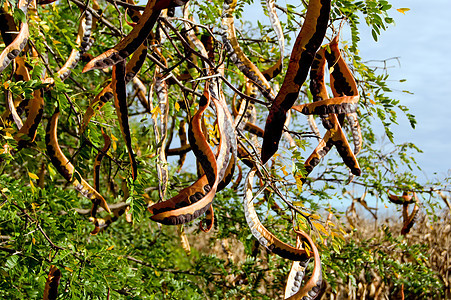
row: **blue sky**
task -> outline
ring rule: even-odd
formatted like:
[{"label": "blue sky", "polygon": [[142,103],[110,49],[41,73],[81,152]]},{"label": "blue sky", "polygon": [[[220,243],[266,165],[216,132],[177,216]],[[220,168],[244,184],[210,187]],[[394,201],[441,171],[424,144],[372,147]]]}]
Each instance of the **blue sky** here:
[{"label": "blue sky", "polygon": [[451,1],[447,0],[421,1],[402,1],[396,1],[394,8],[406,7],[411,9],[403,15],[395,10],[392,14],[395,19],[396,24],[383,33],[378,42],[374,42],[368,29],[362,27],[361,56],[367,59],[383,59],[398,56],[400,61],[400,67],[395,61],[391,65],[395,67],[390,70],[391,78],[396,80],[407,79],[404,83],[398,84],[394,82],[390,85],[395,89],[411,91],[413,95],[400,92],[396,92],[392,95],[410,108],[412,113],[416,116],[418,123],[415,130],[411,129],[406,118],[400,118],[400,126],[394,126],[395,138],[399,141],[413,142],[425,152],[417,155],[417,160],[424,172],[424,176],[430,180],[445,177],[450,172],[451,164],[451,159],[448,155],[451,144],[448,128],[451,128],[451,119],[448,114],[451,106],[447,98],[447,89],[451,84],[450,68],[451,64],[448,54],[451,44],[451,19],[448,15],[451,11]]},{"label": "blue sky", "polygon": [[[401,104],[410,108],[410,112],[417,117],[417,125],[415,131],[411,128],[407,118],[399,111],[399,126],[394,125],[391,129],[395,134],[396,143],[413,142],[425,153],[415,154],[418,163],[424,172],[416,172],[422,184],[427,180],[439,179],[451,175],[451,159],[448,155],[448,150],[451,146],[448,130],[451,126],[451,119],[448,115],[451,105],[447,103],[447,89],[451,84],[451,61],[447,55],[451,48],[451,19],[448,15],[451,11],[451,0],[413,1],[400,0],[392,1],[393,7],[389,13],[395,20],[395,25],[389,27],[379,38],[377,43],[373,40],[370,29],[365,25],[363,19],[360,25],[361,36],[360,49],[360,55],[364,61],[375,60],[382,60],[398,56],[399,62],[395,60],[388,62],[390,78],[389,86],[393,91],[391,97],[399,100]],[[269,24],[269,19],[263,14],[263,10],[258,2],[246,8],[243,17],[249,20],[259,19],[263,24]],[[278,5],[284,6],[295,1],[279,1]],[[410,8],[403,14],[395,10],[398,8]],[[404,89],[414,94],[403,93]],[[279,13],[280,18],[284,21],[284,16]],[[382,127],[380,133],[381,137],[383,133]],[[402,78],[405,82],[399,83]]]}]

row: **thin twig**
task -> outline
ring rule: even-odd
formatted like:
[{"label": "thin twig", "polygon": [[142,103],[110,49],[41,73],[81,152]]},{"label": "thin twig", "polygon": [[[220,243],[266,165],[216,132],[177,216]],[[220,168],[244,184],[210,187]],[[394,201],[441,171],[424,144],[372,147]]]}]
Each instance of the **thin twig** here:
[{"label": "thin twig", "polygon": [[[54,244],[51,240],[47,235],[40,225],[38,221],[33,219],[29,214],[16,203],[13,200],[12,204],[16,207],[26,216],[29,221],[36,224],[36,226],[41,233],[42,233],[45,238],[50,244],[53,249],[58,250],[63,250],[65,249]],[[5,197],[7,196],[2,192],[1,193],[3,197]]]}]

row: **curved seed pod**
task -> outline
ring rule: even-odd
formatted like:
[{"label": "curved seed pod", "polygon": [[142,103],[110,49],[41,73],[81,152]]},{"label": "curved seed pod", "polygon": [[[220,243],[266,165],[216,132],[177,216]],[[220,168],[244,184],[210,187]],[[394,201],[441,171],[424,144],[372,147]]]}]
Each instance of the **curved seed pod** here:
[{"label": "curved seed pod", "polygon": [[304,176],[302,180],[306,180],[305,179],[309,173],[310,174],[313,170],[315,166],[319,164],[320,160],[328,153],[333,146],[331,139],[331,133],[329,130],[312,153],[307,159],[304,164],[306,171],[305,178]]},{"label": "curved seed pod", "polygon": [[336,146],[338,152],[342,158],[347,167],[349,167],[352,173],[357,176],[361,175],[361,170],[359,166],[358,162],[351,148],[341,127],[338,119],[336,114],[331,114],[328,118],[330,122],[334,127],[328,130],[325,135],[323,139],[314,151],[306,161],[305,164],[307,173],[308,175],[319,162],[329,151],[332,146]]},{"label": "curved seed pod", "polygon": [[[314,102],[320,101],[325,99],[329,99],[329,97],[326,86],[325,79],[325,69],[326,65],[325,48],[321,48],[316,54],[311,67],[310,74],[310,91],[313,97]],[[333,126],[328,119],[328,115],[320,115],[323,125],[327,129],[333,128]]]},{"label": "curved seed pod", "polygon": [[246,122],[244,126],[244,129],[253,134],[257,136],[258,137],[263,137],[265,131],[256,125],[249,122]]},{"label": "curved seed pod", "polygon": [[80,50],[74,49],[71,52],[70,56],[66,62],[57,73],[59,78],[63,81],[68,78],[71,73],[72,69],[75,68],[83,53],[88,51],[92,44],[93,40],[90,39],[91,31],[93,20],[92,14],[86,10],[81,17],[76,40],[76,43]]},{"label": "curved seed pod", "polygon": [[5,48],[0,55],[0,74],[11,62],[11,61],[15,59],[22,51],[27,43],[29,35],[28,27],[28,23],[22,23],[19,33],[12,43]]},{"label": "curved seed pod", "polygon": [[[221,158],[217,157],[218,166],[220,169],[219,174],[220,180],[217,191],[221,191],[231,182],[234,172],[237,159],[237,139],[234,127],[233,117],[228,109],[223,92],[221,88],[220,81],[214,80],[210,92],[216,107],[218,120],[221,128],[221,140],[225,139],[227,147],[226,157],[221,167]],[[223,168],[225,169],[223,176],[221,176]],[[219,113],[222,108],[223,114]],[[229,160],[229,155],[231,155]]]},{"label": "curved seed pod", "polygon": [[[195,27],[193,26],[188,22],[184,22],[184,27],[186,31],[186,37],[187,37],[191,47],[198,50],[202,55],[208,59],[209,55],[205,47],[202,42],[198,39],[195,33]],[[185,5],[183,11],[183,17],[188,20],[194,20],[192,16],[189,11],[189,0]],[[205,63],[204,66],[206,72],[204,73],[209,74],[210,74],[210,67],[209,65]]]},{"label": "curved seed pod", "polygon": [[[314,102],[307,104],[292,107],[294,109],[304,113],[309,109],[322,108],[323,113],[317,112],[321,117],[323,124],[328,130],[324,140],[328,145],[326,148],[324,142],[320,142],[320,144],[305,163],[308,173],[310,173],[315,165],[319,163],[319,159],[327,153],[332,145],[336,146],[339,153],[345,163],[350,168],[351,173],[358,176],[361,172],[358,162],[355,156],[355,152],[352,151],[341,126],[342,122],[338,118],[336,113],[331,113],[325,109],[329,106],[320,106],[319,103],[324,103],[328,101],[333,100],[339,103],[343,100],[346,101],[358,101],[358,96],[352,97],[345,96],[341,98],[336,89],[332,89],[336,98],[329,99],[325,83],[325,67],[326,57],[329,57],[327,61],[330,65],[338,60],[337,69],[332,72],[339,78],[344,77],[338,75],[341,70],[348,69],[344,72],[353,80],[352,75],[341,57],[338,47],[334,46],[332,51],[333,55],[326,54],[325,48],[320,49],[316,55],[312,65],[312,69],[310,73],[311,78],[310,87]],[[326,153],[319,154],[319,149],[327,149]],[[339,110],[339,114],[343,115],[345,112]],[[332,105],[328,107],[338,107]],[[355,91],[357,89],[355,84]]]},{"label": "curved seed pod", "polygon": [[[331,69],[331,73],[330,77],[331,83],[331,87],[334,97],[339,97],[346,96],[356,98],[360,97],[356,82],[348,66],[345,62],[338,46],[339,36],[337,35],[329,45],[330,45],[331,52],[325,52],[326,58]],[[348,112],[346,116],[347,116],[353,136],[354,146],[354,154],[357,155],[360,151],[362,143],[362,137],[357,115],[355,112]]]},{"label": "curved seed pod", "polygon": [[280,57],[276,64],[268,69],[262,72],[264,76],[268,81],[277,76],[281,72],[283,68],[284,46],[284,37],[283,32],[280,21],[277,14],[275,4],[275,0],[266,0],[266,6],[272,27],[276,34],[279,46],[280,52]]},{"label": "curved seed pod", "polygon": [[[141,17],[141,14],[139,10],[131,9],[127,9],[127,14],[129,15],[133,22],[138,23]],[[135,5],[136,4],[135,1],[131,0],[126,0],[127,3]]]},{"label": "curved seed pod", "polygon": [[[26,45],[28,41],[29,33],[28,22],[23,22],[20,26],[19,34],[15,37],[13,41],[7,45],[0,55],[0,73],[20,54]],[[27,13],[28,5],[30,1],[28,0],[20,0],[18,4],[18,8],[22,10],[26,17]],[[8,26],[12,26],[10,23]]]},{"label": "curved seed pod", "polygon": [[237,40],[234,23],[234,12],[237,4],[237,0],[225,0],[223,5],[222,20],[222,37],[226,52],[231,60],[241,72],[253,82],[267,99],[271,101],[274,99],[275,95],[272,89],[264,76],[258,68],[249,60],[240,47]]},{"label": "curved seed pod", "polygon": [[37,4],[42,5],[44,5],[52,3],[58,0],[38,0],[37,3]]},{"label": "curved seed pod", "polygon": [[18,144],[18,150],[24,147],[29,143],[34,141],[36,134],[37,128],[42,118],[44,105],[44,99],[41,90],[35,90],[33,93],[33,98],[29,100],[27,104],[28,112],[27,118],[18,132],[14,137]]},{"label": "curved seed pod", "polygon": [[245,186],[244,210],[247,223],[252,233],[257,240],[271,252],[289,260],[300,261],[305,261],[312,256],[303,249],[298,249],[281,241],[265,228],[258,218],[253,203],[254,198],[252,190],[254,178],[257,168],[252,168],[247,176]]},{"label": "curved seed pod", "polygon": [[[185,126],[186,122],[184,119],[180,122],[178,134],[179,134],[180,143],[181,147],[185,147],[188,146],[186,132]],[[180,172],[181,168],[182,168],[186,158],[186,153],[181,153],[179,158],[177,172]],[[168,151],[167,154],[168,155],[169,155]],[[191,149],[190,146],[189,149]]]},{"label": "curved seed pod", "polygon": [[126,93],[126,81],[125,83],[126,65],[124,60],[113,66],[113,71],[112,80],[111,84],[115,100],[114,102],[117,116],[119,121],[121,132],[126,143],[126,146],[128,151],[131,164],[132,172],[132,177],[135,181],[137,174],[137,163],[133,151],[132,147],[130,130],[128,120],[128,111]]},{"label": "curved seed pod", "polygon": [[[111,85],[112,84],[108,84],[90,103],[83,117],[83,121],[81,127],[80,132],[83,133],[88,125],[89,122],[96,112],[102,108],[109,100],[113,98],[113,91]],[[142,43],[139,47],[134,53],[132,57],[126,66],[125,77],[126,84],[127,83],[134,78],[139,71],[144,63],[147,53],[147,43]]]},{"label": "curved seed pod", "polygon": [[10,13],[10,6],[7,4],[10,2],[5,1],[3,5],[4,6],[0,6],[0,31],[4,44],[7,46],[12,43],[17,35],[12,32],[17,32],[17,28],[12,13]]},{"label": "curved seed pod", "polygon": [[32,78],[30,76],[28,67],[26,65],[24,57],[20,56],[19,56],[15,58],[15,60],[16,66],[14,75],[17,82],[18,81],[28,81]]},{"label": "curved seed pod", "polygon": [[58,172],[68,181],[72,181],[75,188],[78,191],[84,196],[91,200],[94,205],[99,205],[108,212],[111,212],[104,198],[84,180],[78,172],[77,172],[72,164],[63,153],[58,143],[57,134],[57,126],[59,115],[59,110],[57,107],[47,126],[45,141],[46,141],[47,153],[50,158],[52,163]]},{"label": "curved seed pod", "polygon": [[185,0],[149,0],[142,15],[137,24],[129,34],[120,41],[117,45],[91,60],[83,69],[83,73],[93,69],[101,69],[106,68],[118,63],[126,58],[138,49],[138,48],[144,41],[147,38],[160,14],[161,10],[166,8],[179,6],[184,4]]},{"label": "curved seed pod", "polygon": [[291,300],[320,300],[325,290],[325,285],[322,278],[321,262],[318,250],[316,246],[313,242],[311,238],[306,233],[299,231],[295,231],[299,234],[307,241],[312,250],[314,259],[314,266],[313,271],[311,276],[304,286],[303,286],[295,293],[284,299]]},{"label": "curved seed pod", "polygon": [[404,214],[408,217],[404,218],[404,222],[403,226],[401,230],[401,234],[404,235],[405,235],[410,232],[410,230],[413,226],[415,222],[416,217],[419,210],[419,208],[418,201],[416,201],[414,205],[414,207],[410,215],[409,215],[407,210],[408,206],[408,204],[404,204],[403,206],[403,210]]},{"label": "curved seed pod", "polygon": [[8,109],[16,125],[19,130],[23,127],[23,123],[22,120],[18,114],[12,97],[12,93],[8,90],[6,91],[7,105]]},{"label": "curved seed pod", "polygon": [[182,223],[181,225],[177,225],[178,227],[178,232],[180,239],[182,247],[185,251],[187,255],[191,255],[191,251],[190,244],[184,229],[184,225]]},{"label": "curved seed pod", "polygon": [[[287,298],[299,291],[303,279],[305,274],[306,268],[307,263],[308,265],[308,260],[302,263],[299,261],[293,261],[291,265],[290,271],[288,275],[286,284],[285,289],[284,298]],[[302,240],[300,235],[298,235],[296,241],[296,248],[301,250],[302,244]]]},{"label": "curved seed pod", "polygon": [[[6,95],[7,104],[7,108],[0,116],[0,120],[6,121],[8,119],[15,122],[19,129],[24,125],[20,117],[20,116],[24,109],[29,103],[29,99],[24,99],[20,97],[13,99],[11,93],[11,99],[8,99],[9,95]],[[28,75],[28,71],[25,66],[16,64],[15,76],[17,81],[28,81],[29,76],[25,78],[21,75]],[[25,74],[18,75],[19,69],[23,69],[20,72],[24,69],[27,70]],[[12,116],[11,108],[15,111],[16,116]],[[19,59],[24,59],[21,57],[17,57],[16,60]],[[17,123],[20,119],[20,127]],[[8,104],[8,101],[11,101],[11,104]]]},{"label": "curved seed pod", "polygon": [[319,115],[332,114],[345,114],[354,113],[357,108],[357,103],[359,99],[359,96],[354,96],[350,97],[346,96],[344,97],[337,97],[321,100],[316,102],[299,105],[293,108],[302,113],[306,115],[313,114]]},{"label": "curved seed pod", "polygon": [[58,296],[58,287],[61,277],[61,272],[56,266],[52,265],[49,272],[46,282],[43,295],[43,299],[46,300],[56,300]]},{"label": "curved seed pod", "polygon": [[338,152],[346,166],[349,167],[352,173],[357,176],[360,176],[361,172],[360,166],[354,153],[351,148],[343,131],[336,115],[332,114],[329,117],[332,121],[335,127],[329,131],[334,132],[331,136],[332,144],[336,147]]},{"label": "curved seed pod", "polygon": [[263,163],[266,163],[273,154],[277,151],[286,118],[286,113],[293,105],[298,97],[299,91],[306,78],[315,54],[320,46],[325,35],[329,19],[330,5],[330,0],[310,0],[308,6],[305,21],[294,45],[290,60],[284,81],[280,90],[275,99],[268,116],[265,126],[265,132],[262,149],[261,158]]},{"label": "curved seed pod", "polygon": [[[285,299],[296,300],[298,299],[307,300],[321,299],[321,297],[325,290],[325,285],[322,279],[321,262],[318,250],[316,246],[313,242],[311,238],[305,232],[299,231],[295,231],[298,233],[298,237],[301,236],[308,243],[312,250],[314,259],[314,266],[313,270],[312,275],[309,279],[304,286],[300,287],[305,270],[300,270],[300,268],[294,273],[294,277],[292,281],[288,280],[285,292]],[[296,262],[294,262],[293,265],[294,266]],[[290,270],[290,275],[292,273]]]},{"label": "curved seed pod", "polygon": [[163,75],[158,72],[155,79],[155,89],[159,107],[161,113],[160,116],[160,127],[158,130],[157,121],[157,116],[153,113],[155,137],[158,149],[157,150],[158,154],[157,161],[157,173],[159,180],[159,189],[160,199],[163,201],[165,198],[167,188],[168,180],[168,169],[165,151],[166,140],[167,136],[167,127],[169,111],[169,105],[168,90],[167,83],[161,79],[163,79]]},{"label": "curved seed pod", "polygon": [[348,66],[344,60],[342,55],[338,46],[339,40],[338,34],[329,44],[331,52],[326,51],[325,54],[329,67],[330,71],[330,75],[331,87],[334,97],[348,96],[351,97],[359,97],[359,92],[354,78]]},{"label": "curved seed pod", "polygon": [[362,147],[362,137],[361,130],[357,115],[356,113],[351,113],[346,115],[346,119],[347,119],[350,126],[353,138],[354,148],[354,154],[357,155],[360,151]]},{"label": "curved seed pod", "polygon": [[[206,174],[201,177],[192,185],[180,191],[178,195],[168,200],[152,205],[148,209],[153,215],[150,219],[164,224],[173,225],[182,224],[197,218],[208,210],[213,200],[219,181],[217,162],[202,130],[201,120],[204,112],[210,103],[211,99],[207,83],[203,96],[200,98],[198,110],[191,120],[188,137],[193,151]],[[227,151],[226,143],[220,141],[220,148],[218,157],[224,159],[223,152]],[[224,125],[218,122],[221,133]],[[216,112],[220,114],[221,110]]]}]

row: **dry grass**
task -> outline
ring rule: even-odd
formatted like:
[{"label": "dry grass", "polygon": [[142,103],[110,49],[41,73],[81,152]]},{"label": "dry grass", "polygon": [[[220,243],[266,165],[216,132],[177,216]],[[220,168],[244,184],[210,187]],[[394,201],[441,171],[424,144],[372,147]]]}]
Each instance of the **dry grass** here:
[{"label": "dry grass", "polygon": [[[451,299],[451,262],[450,258],[451,246],[451,212],[443,212],[438,216],[428,216],[423,213],[419,213],[414,226],[406,236],[401,235],[402,222],[398,212],[393,217],[386,217],[383,222],[376,222],[366,217],[366,219],[359,219],[352,222],[355,226],[354,231],[348,225],[347,245],[353,241],[355,250],[361,247],[374,254],[374,260],[383,259],[394,261],[398,266],[411,265],[413,269],[419,266],[427,270],[427,276],[439,282],[435,286],[442,286],[438,293],[440,296],[431,296],[431,286],[424,286],[424,292],[414,292],[419,287],[410,285],[409,278],[405,278],[406,284],[402,285],[403,276],[390,269],[385,273],[380,267],[369,264],[364,266],[357,267],[352,280],[348,277],[343,279],[331,269],[324,271],[336,281],[328,284],[326,292],[323,296],[322,300],[362,299]],[[212,241],[213,233],[199,236],[188,234],[192,246],[202,253],[207,254],[212,254],[225,261],[225,266],[232,262],[238,268],[248,258],[241,242],[233,238]],[[268,270],[261,274],[265,279],[255,286],[259,293],[273,299],[282,299],[283,295],[282,289],[276,291],[265,287],[265,284],[260,284],[281,275],[275,270],[264,269]],[[231,274],[226,278],[222,278],[229,287],[248,285],[252,280],[240,274]],[[269,256],[265,251],[261,251],[258,257],[259,264],[268,265]],[[415,247],[425,251],[421,256],[421,260],[410,252]],[[391,235],[391,239],[387,239],[387,234]],[[346,244],[343,250],[348,249]],[[422,248],[418,245],[426,245]]]},{"label": "dry grass", "polygon": [[[385,218],[384,224],[378,226],[375,222],[362,219],[350,221],[355,225],[355,229],[347,240],[353,239],[357,245],[361,244],[372,249],[375,253],[381,251],[387,254],[390,258],[404,264],[414,265],[419,262],[412,261],[411,255],[406,251],[400,250],[397,244],[404,243],[407,249],[416,245],[426,245],[423,264],[432,271],[436,273],[436,278],[443,283],[443,288],[434,299],[440,298],[451,299],[451,266],[450,262],[451,240],[450,236],[451,226],[451,213],[447,211],[436,217],[420,214],[416,219],[415,225],[404,238],[401,234],[402,222],[398,217]],[[340,279],[334,289],[329,284],[325,295],[322,299],[338,300],[345,299],[433,299],[426,294],[408,292],[404,285],[396,285],[387,274],[382,274],[379,268],[369,268],[361,268],[359,274],[354,274],[356,281],[354,286],[350,280],[346,282]],[[385,238],[387,230],[382,230],[385,226],[397,242],[390,242]]]}]

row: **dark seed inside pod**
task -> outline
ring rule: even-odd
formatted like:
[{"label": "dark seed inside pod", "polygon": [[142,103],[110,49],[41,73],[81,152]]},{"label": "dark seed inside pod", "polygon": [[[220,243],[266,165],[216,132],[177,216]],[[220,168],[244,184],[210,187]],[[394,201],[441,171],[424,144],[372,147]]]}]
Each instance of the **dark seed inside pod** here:
[{"label": "dark seed inside pod", "polygon": [[198,192],[197,192],[193,195],[196,197],[197,201],[202,199],[204,196],[202,193]]},{"label": "dark seed inside pod", "polygon": [[313,292],[318,293],[319,289],[320,291],[321,285],[322,284],[317,285],[319,284],[315,285],[312,289],[312,291],[315,291]]}]

